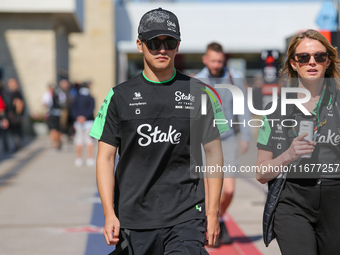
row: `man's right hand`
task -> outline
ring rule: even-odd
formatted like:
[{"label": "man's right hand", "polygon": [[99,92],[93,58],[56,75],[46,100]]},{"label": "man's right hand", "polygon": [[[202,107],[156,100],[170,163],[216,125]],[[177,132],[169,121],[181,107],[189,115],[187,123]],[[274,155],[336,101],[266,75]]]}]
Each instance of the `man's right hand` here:
[{"label": "man's right hand", "polygon": [[115,245],[118,243],[119,239],[120,226],[120,222],[118,218],[114,215],[113,215],[109,217],[106,217],[104,229],[103,233],[106,241],[107,245]]},{"label": "man's right hand", "polygon": [[208,247],[209,246],[213,246],[215,245],[220,234],[220,227],[218,217],[219,212],[215,215],[207,215],[206,239]]}]

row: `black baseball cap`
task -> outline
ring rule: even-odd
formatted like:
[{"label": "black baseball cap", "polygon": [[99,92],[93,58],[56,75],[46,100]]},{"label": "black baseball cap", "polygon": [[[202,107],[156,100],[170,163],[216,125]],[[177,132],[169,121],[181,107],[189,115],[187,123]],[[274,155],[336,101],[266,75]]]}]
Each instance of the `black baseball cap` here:
[{"label": "black baseball cap", "polygon": [[181,42],[179,24],[176,15],[169,11],[165,10],[161,8],[158,8],[150,11],[144,14],[141,19],[138,28],[138,35],[139,39],[149,40],[162,35],[167,35],[175,38]]}]

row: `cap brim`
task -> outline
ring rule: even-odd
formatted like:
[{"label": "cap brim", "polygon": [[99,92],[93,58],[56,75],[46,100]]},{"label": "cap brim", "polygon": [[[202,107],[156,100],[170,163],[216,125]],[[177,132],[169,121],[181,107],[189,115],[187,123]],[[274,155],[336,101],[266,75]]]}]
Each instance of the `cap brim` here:
[{"label": "cap brim", "polygon": [[152,39],[159,36],[163,36],[164,35],[173,37],[179,41],[181,41],[181,39],[179,35],[171,31],[163,31],[165,30],[159,31],[155,30],[153,31],[146,32],[141,34],[143,38],[143,39],[148,40]]}]

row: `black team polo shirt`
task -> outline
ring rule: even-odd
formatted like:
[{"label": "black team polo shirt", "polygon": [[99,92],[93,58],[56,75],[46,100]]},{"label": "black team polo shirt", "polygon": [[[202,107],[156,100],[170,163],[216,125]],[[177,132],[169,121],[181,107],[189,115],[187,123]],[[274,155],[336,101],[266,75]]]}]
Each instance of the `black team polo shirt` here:
[{"label": "black team polo shirt", "polygon": [[188,220],[205,218],[204,191],[204,179],[194,175],[196,166],[202,166],[201,144],[205,144],[219,137],[220,133],[229,129],[227,124],[214,125],[214,119],[225,119],[217,101],[209,96],[206,115],[201,113],[201,102],[202,94],[206,95],[207,87],[201,82],[185,75],[175,70],[175,74],[170,80],[160,83],[149,81],[142,73],[127,81],[111,89],[104,101],[97,116],[90,135],[99,140],[118,148],[120,158],[115,173],[115,186],[114,207],[121,224],[121,228],[136,229],[151,229],[169,227]]}]

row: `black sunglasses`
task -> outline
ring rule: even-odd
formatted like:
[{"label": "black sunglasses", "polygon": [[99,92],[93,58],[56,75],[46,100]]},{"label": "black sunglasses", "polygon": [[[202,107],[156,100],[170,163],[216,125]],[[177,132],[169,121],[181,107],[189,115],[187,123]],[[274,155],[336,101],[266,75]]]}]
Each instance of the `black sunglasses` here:
[{"label": "black sunglasses", "polygon": [[297,53],[293,56],[295,56],[298,58],[294,60],[302,64],[309,63],[311,56],[314,56],[315,61],[318,63],[324,63],[326,61],[329,54],[328,52],[317,52],[313,54],[305,53]]},{"label": "black sunglasses", "polygon": [[176,48],[178,44],[178,40],[175,40],[177,39],[170,37],[165,38],[167,39],[161,40],[157,38],[155,38],[148,40],[144,40],[142,41],[146,42],[147,48],[151,50],[159,50],[159,47],[160,49],[162,42],[163,44],[165,49],[168,50],[172,50],[176,49]]}]

